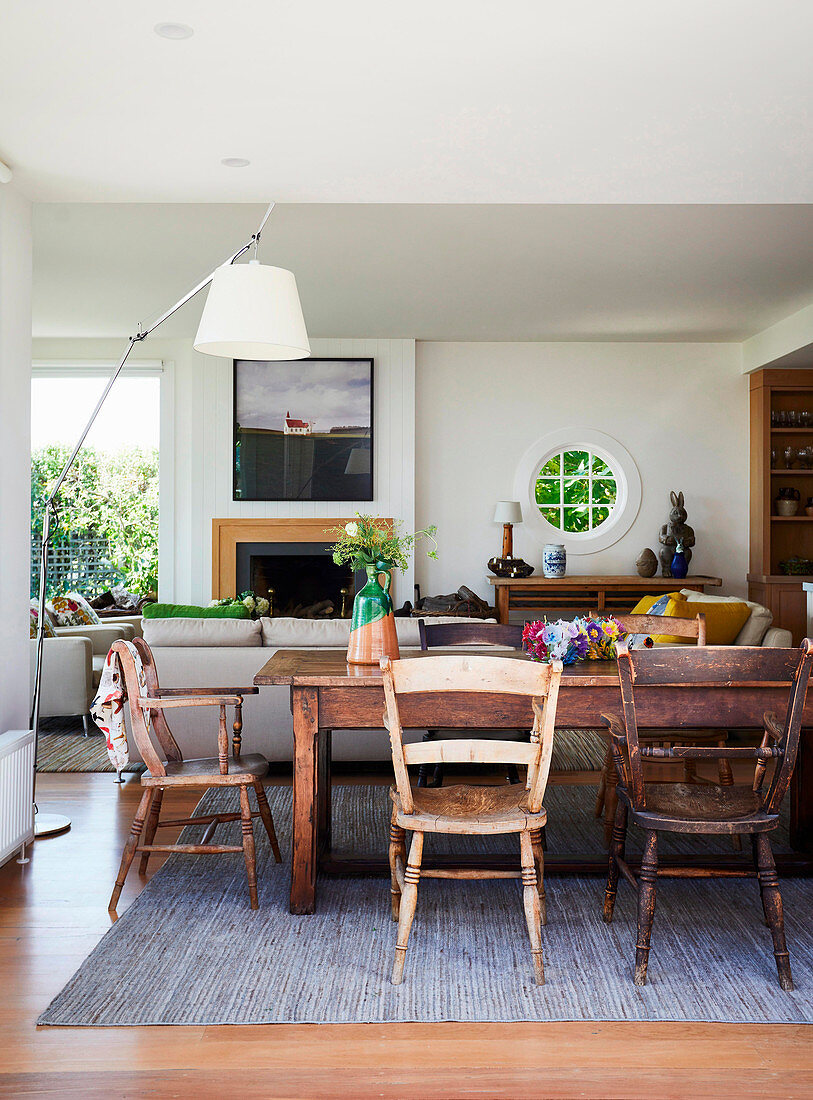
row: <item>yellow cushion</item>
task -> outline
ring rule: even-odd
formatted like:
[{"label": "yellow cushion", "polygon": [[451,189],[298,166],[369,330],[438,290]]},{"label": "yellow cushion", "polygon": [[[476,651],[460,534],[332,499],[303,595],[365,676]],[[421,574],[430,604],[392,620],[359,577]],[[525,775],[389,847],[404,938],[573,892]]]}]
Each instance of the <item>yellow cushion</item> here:
[{"label": "yellow cushion", "polygon": [[[650,614],[683,618],[694,618],[699,612],[688,610],[688,602],[686,596],[679,592],[646,596],[636,604],[631,613],[643,615]],[[657,644],[672,645],[694,644],[693,639],[675,635],[652,635],[652,641]]]},{"label": "yellow cushion", "polygon": [[685,601],[674,605],[670,602],[664,614],[668,616],[688,618],[703,614],[706,620],[706,641],[708,645],[732,645],[749,617],[752,610],[743,602],[711,602]]}]

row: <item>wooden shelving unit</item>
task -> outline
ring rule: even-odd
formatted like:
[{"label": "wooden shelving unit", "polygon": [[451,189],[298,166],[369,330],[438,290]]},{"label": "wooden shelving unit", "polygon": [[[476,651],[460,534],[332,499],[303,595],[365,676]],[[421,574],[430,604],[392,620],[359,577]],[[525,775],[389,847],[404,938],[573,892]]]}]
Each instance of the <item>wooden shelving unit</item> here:
[{"label": "wooden shelving unit", "polygon": [[[813,518],[804,513],[807,497],[813,497],[813,469],[795,468],[786,469],[771,463],[772,448],[781,463],[784,446],[813,446],[813,426],[789,427],[772,425],[772,413],[798,411],[813,414],[813,369],[766,369],[750,375],[750,548],[749,597],[771,609],[775,625],[791,630],[796,645],[806,633],[806,601],[801,582],[813,579],[813,575],[783,575],[779,569],[779,562],[794,557],[813,559]],[[791,518],[776,515],[775,498],[783,484],[799,490],[799,513]]]}]

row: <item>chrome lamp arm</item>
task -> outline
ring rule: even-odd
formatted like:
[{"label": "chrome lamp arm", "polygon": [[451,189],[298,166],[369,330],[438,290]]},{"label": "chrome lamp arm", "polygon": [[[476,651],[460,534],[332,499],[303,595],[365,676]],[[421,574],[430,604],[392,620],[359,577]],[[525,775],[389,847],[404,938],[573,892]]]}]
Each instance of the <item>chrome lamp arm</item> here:
[{"label": "chrome lamp arm", "polygon": [[[47,575],[47,565],[52,523],[58,513],[57,500],[64,481],[71,468],[112,388],[121,373],[134,346],[142,341],[211,283],[219,267],[234,263],[254,245],[256,250],[262,231],[276,203],[272,202],[268,207],[257,229],[245,243],[155,320],[149,327],[142,329],[139,325],[138,332],[129,337],[127,346],[112,373],[75,446],[55,482],[45,502],[40,560],[35,674],[31,714],[31,725],[35,741],[35,761],[39,735]],[[38,828],[35,817],[35,836],[59,832],[69,827],[70,820],[59,815],[48,815],[48,826]],[[35,763],[32,795],[36,815],[36,767]]]}]

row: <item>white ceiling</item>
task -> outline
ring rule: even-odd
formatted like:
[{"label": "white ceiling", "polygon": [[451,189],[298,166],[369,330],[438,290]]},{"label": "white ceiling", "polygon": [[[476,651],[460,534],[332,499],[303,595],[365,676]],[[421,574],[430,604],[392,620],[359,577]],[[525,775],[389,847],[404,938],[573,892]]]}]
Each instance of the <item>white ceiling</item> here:
[{"label": "white ceiling", "polygon": [[[813,4],[805,0],[508,0],[413,0],[399,4],[378,0],[96,0],[0,0],[0,157],[12,165],[18,185],[36,201],[260,202],[273,198],[290,203],[804,202],[813,200],[810,45],[813,38]],[[153,25],[166,19],[191,24],[196,33],[187,41],[166,41],[153,34]],[[230,170],[219,165],[224,156],[250,157],[250,168]]]},{"label": "white ceiling", "polygon": [[[261,260],[294,270],[311,336],[411,337],[442,340],[742,340],[809,304],[813,296],[813,205],[746,206],[290,204],[277,206],[262,238]],[[250,236],[265,208],[249,204],[42,204],[34,207],[34,328],[36,336],[124,336],[165,309]],[[160,331],[170,337],[194,334],[201,301],[188,305]]]}]

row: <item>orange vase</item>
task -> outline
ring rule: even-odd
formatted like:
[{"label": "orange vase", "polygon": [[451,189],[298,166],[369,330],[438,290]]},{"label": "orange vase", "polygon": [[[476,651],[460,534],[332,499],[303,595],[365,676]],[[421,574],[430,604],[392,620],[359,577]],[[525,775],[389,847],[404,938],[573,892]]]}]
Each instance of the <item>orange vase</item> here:
[{"label": "orange vase", "polygon": [[[350,636],[346,661],[351,664],[378,665],[381,656],[399,659],[399,651],[392,603],[389,593],[391,583],[390,566],[387,561],[366,567],[368,580],[364,588],[355,596]],[[384,575],[384,587],[379,582],[379,578]]]}]

